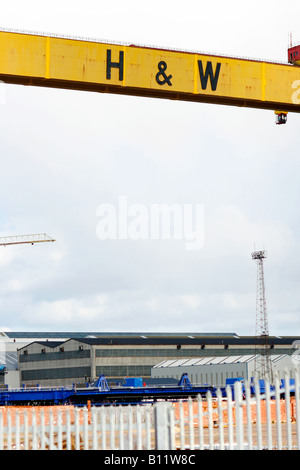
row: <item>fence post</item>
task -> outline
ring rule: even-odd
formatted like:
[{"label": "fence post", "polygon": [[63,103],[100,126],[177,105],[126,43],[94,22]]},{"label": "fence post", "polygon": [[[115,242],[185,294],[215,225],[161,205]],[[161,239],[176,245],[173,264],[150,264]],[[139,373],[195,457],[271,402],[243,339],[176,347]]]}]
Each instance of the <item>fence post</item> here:
[{"label": "fence post", "polygon": [[296,414],[296,424],[297,444],[297,449],[300,450],[300,412],[299,408],[300,404],[299,389],[300,384],[299,383],[299,368],[295,366],[295,394]]},{"label": "fence post", "polygon": [[242,385],[240,381],[236,381],[234,384],[234,392],[236,411],[236,431],[237,449],[239,450],[243,450],[244,448],[244,439],[243,418],[243,406],[242,389]]},{"label": "fence post", "polygon": [[171,419],[171,415],[173,412],[173,408],[171,403],[165,402],[159,402],[154,405],[155,427],[155,446],[156,450],[170,450],[174,449],[174,445],[172,441]]},{"label": "fence post", "polygon": [[285,386],[284,388],[285,392],[285,398],[286,412],[287,440],[287,444],[288,450],[292,450],[292,444],[291,423],[291,412],[290,391],[290,381],[288,371],[286,368],[284,372]]}]

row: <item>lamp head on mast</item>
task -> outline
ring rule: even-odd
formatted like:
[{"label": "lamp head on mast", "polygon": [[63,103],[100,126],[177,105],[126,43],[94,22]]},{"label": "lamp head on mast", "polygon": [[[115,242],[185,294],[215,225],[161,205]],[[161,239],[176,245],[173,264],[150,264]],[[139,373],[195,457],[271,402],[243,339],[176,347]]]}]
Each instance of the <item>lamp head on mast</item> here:
[{"label": "lamp head on mast", "polygon": [[260,260],[266,258],[267,258],[267,252],[264,250],[259,250],[261,251],[256,251],[252,252],[252,254],[251,255],[253,260]]}]

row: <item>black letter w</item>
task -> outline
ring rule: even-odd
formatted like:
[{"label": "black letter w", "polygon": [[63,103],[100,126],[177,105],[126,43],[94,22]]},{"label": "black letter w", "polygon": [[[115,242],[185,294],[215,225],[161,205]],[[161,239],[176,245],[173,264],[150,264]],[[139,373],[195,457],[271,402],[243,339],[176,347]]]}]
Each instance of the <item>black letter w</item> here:
[{"label": "black letter w", "polygon": [[213,73],[212,65],[211,61],[208,61],[206,66],[205,75],[203,72],[202,60],[198,60],[198,64],[199,70],[202,89],[204,89],[205,90],[207,86],[208,76],[210,77],[210,80],[212,91],[216,91],[221,65],[221,63],[217,63],[217,65],[215,75]]}]

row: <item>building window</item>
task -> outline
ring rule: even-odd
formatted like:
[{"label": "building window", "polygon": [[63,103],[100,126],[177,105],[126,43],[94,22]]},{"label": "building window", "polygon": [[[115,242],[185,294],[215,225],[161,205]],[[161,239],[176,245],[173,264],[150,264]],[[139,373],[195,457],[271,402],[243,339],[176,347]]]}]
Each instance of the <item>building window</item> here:
[{"label": "building window", "polygon": [[91,368],[87,366],[88,367],[72,367],[47,369],[25,370],[21,371],[21,381],[34,381],[43,380],[66,379],[80,379],[85,380],[85,378],[91,376]]}]

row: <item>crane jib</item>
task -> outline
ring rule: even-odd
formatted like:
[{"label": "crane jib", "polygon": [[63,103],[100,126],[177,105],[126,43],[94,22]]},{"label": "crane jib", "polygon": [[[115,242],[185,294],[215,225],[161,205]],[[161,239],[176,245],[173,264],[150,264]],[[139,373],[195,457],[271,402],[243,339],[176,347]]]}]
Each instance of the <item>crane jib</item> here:
[{"label": "crane jib", "polygon": [[274,62],[195,52],[166,49],[145,46],[117,44],[86,39],[72,38],[0,30],[0,82],[5,83],[27,85],[136,96],[257,108],[282,112],[300,112],[300,67],[287,63]]}]

